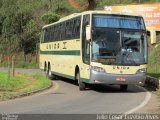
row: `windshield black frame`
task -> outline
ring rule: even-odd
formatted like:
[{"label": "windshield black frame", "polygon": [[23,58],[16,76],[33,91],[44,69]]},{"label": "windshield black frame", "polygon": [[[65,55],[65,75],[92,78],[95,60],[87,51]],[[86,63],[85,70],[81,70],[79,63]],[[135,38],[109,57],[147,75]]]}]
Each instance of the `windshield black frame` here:
[{"label": "windshield black frame", "polygon": [[[101,27],[115,29],[113,28],[118,29],[127,29],[131,30],[129,29],[136,30],[142,30],[146,31],[146,27],[144,22],[143,17],[139,16],[135,16],[123,15],[107,14],[92,14],[92,27]],[[107,21],[108,22],[109,22],[107,26],[105,26],[106,21],[102,26],[96,26],[94,17],[99,17],[97,16],[101,16],[101,17],[106,19]],[[125,20],[131,20],[132,22],[129,22],[131,23],[135,23],[136,24],[131,24],[131,25],[140,24],[138,25],[136,26],[140,28],[134,28],[134,26],[130,26],[130,25],[126,24],[126,27],[125,24],[127,21]],[[111,24],[112,23],[113,26],[110,26]],[[133,22],[134,21],[137,21],[137,23],[135,22]],[[105,21],[100,21],[103,22]]]}]

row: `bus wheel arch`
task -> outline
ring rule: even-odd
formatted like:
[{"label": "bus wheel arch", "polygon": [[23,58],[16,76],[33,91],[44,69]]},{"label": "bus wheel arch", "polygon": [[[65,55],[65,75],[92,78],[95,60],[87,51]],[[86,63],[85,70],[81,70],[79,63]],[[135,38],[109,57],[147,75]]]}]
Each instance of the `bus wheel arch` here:
[{"label": "bus wheel arch", "polygon": [[44,71],[48,70],[47,69],[47,62],[45,60],[44,65]]},{"label": "bus wheel arch", "polygon": [[85,83],[81,81],[80,72],[79,66],[76,66],[75,69],[75,80],[79,81],[78,82],[79,88],[80,91],[85,90],[86,86],[86,84]]},{"label": "bus wheel arch", "polygon": [[79,72],[80,72],[79,66],[77,65],[76,64],[75,71],[75,80],[78,81],[77,74]]},{"label": "bus wheel arch", "polygon": [[46,75],[49,79],[53,80],[55,77],[56,76],[52,74],[51,66],[50,62],[48,62]]}]

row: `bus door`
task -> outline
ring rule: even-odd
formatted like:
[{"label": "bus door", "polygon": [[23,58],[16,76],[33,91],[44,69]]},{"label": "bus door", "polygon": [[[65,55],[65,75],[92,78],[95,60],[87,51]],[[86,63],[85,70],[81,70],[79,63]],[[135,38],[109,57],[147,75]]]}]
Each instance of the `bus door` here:
[{"label": "bus door", "polygon": [[90,14],[86,14],[88,15],[84,15],[83,18],[82,33],[82,52],[83,64],[84,62],[83,66],[83,70],[81,76],[83,78],[84,82],[89,82],[90,76],[90,42],[86,40],[86,26],[89,25],[90,25]]}]

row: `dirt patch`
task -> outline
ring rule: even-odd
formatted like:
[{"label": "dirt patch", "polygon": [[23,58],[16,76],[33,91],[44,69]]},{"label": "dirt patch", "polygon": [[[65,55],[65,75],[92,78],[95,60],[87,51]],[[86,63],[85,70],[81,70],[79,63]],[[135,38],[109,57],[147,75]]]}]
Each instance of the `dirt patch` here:
[{"label": "dirt patch", "polygon": [[32,77],[26,77],[26,80],[27,78],[30,82],[31,80],[30,84],[27,85],[23,88],[16,90],[16,92],[24,91],[28,89],[32,89],[34,85],[38,83],[38,81]]},{"label": "dirt patch", "polygon": [[25,79],[29,81],[27,84],[22,87],[20,87],[16,89],[6,90],[8,89],[1,91],[0,92],[0,101],[3,101],[16,98],[20,97],[21,95],[27,92],[32,91],[34,86],[37,84],[38,84],[38,80],[29,75],[22,74],[18,73],[15,74],[15,75]]},{"label": "dirt patch", "polygon": [[73,0],[68,0],[69,4],[75,9],[79,8],[78,7],[77,3]]}]

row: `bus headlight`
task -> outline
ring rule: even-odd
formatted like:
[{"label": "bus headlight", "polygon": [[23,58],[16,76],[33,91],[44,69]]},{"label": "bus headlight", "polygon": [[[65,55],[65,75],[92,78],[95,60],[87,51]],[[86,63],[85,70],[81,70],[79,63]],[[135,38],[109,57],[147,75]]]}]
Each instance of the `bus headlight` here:
[{"label": "bus headlight", "polygon": [[92,66],[92,68],[91,66],[92,70],[99,72],[105,72],[105,69],[104,69],[100,67]]},{"label": "bus headlight", "polygon": [[140,73],[146,73],[147,71],[147,69],[145,68],[141,69],[140,68],[137,72],[137,74]]}]

